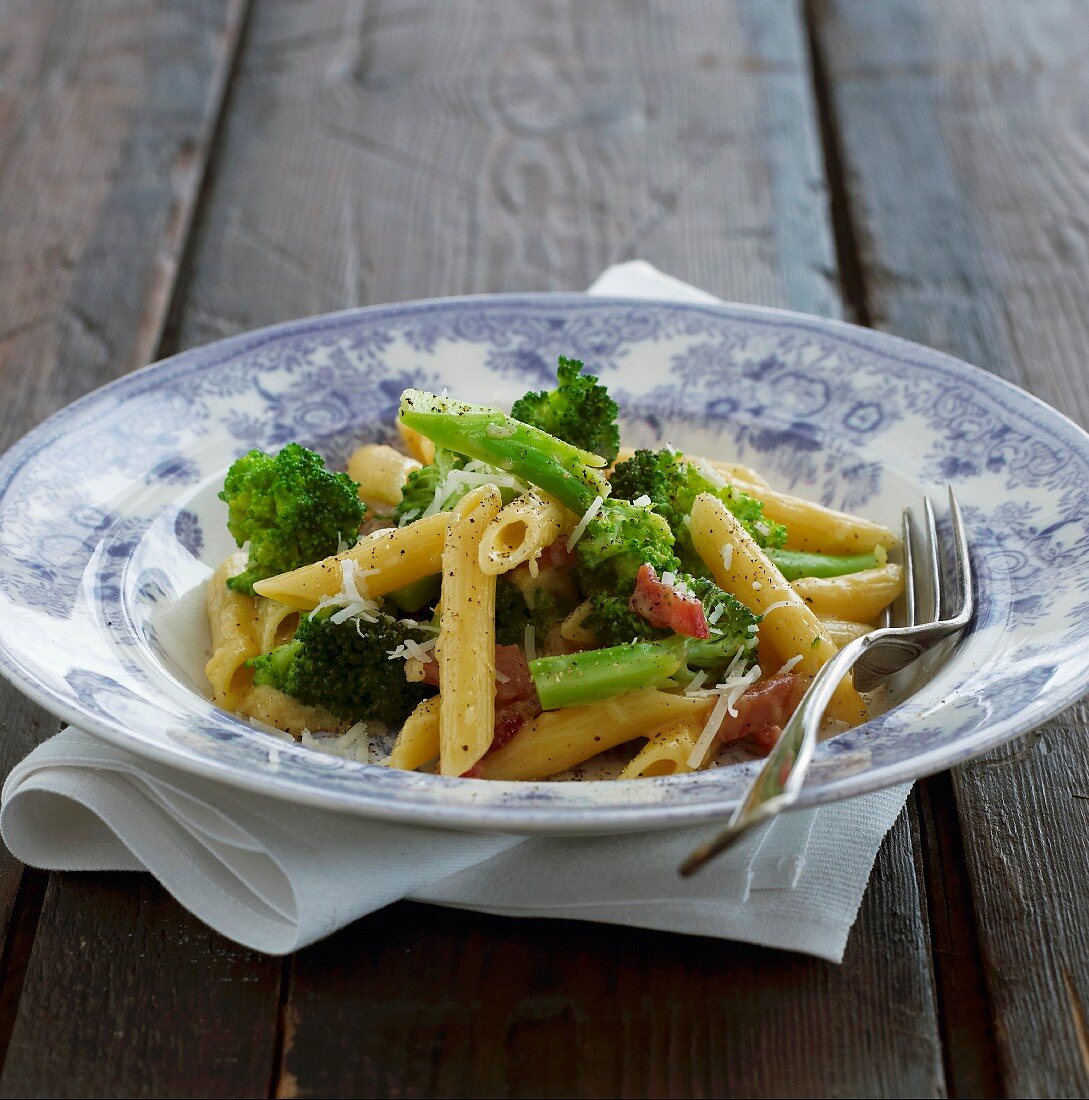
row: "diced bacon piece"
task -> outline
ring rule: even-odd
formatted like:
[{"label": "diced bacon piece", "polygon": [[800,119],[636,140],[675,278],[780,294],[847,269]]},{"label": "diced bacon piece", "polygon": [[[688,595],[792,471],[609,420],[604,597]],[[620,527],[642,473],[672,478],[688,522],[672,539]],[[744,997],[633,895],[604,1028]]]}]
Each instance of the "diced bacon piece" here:
[{"label": "diced bacon piece", "polygon": [[808,684],[808,679],[795,673],[787,673],[761,681],[745,692],[736,703],[737,717],[727,715],[718,731],[718,738],[724,742],[733,742],[748,737],[766,755],[777,741],[783,727],[795,710]]},{"label": "diced bacon piece", "polygon": [[434,687],[439,687],[439,667],[433,651],[427,654],[428,659],[421,662],[422,671],[423,673],[421,682]]},{"label": "diced bacon piece", "polygon": [[495,645],[495,664],[497,673],[496,692],[496,704],[527,698],[535,691],[525,655],[518,645]]},{"label": "diced bacon piece", "polygon": [[561,538],[551,543],[542,550],[540,558],[540,564],[546,567],[559,570],[570,568],[575,558],[574,552],[567,549],[566,540]]},{"label": "diced bacon piece", "polygon": [[694,595],[681,592],[674,587],[663,582],[649,563],[644,563],[638,571],[635,588],[629,603],[630,609],[642,617],[653,626],[671,629],[677,633],[700,639],[710,638],[710,631],[701,601]]},{"label": "diced bacon piece", "polygon": [[[505,745],[521,730],[524,725],[543,713],[524,653],[520,647],[496,645],[495,650],[496,673],[495,715],[493,740],[486,754],[493,752]],[[479,763],[465,773],[465,777],[479,777]],[[429,662],[437,671],[437,663]]]}]

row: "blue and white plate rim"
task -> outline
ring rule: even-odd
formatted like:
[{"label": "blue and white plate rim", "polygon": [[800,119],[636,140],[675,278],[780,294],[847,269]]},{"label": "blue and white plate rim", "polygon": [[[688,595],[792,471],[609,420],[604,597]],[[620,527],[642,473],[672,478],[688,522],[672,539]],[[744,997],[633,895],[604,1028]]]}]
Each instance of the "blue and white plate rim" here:
[{"label": "blue and white plate rim", "polygon": [[[107,396],[134,395],[193,373],[208,370],[270,344],[305,335],[338,331],[369,320],[389,320],[438,312],[507,308],[576,310],[651,309],[683,310],[828,336],[864,352],[911,366],[935,367],[960,378],[1005,408],[1011,409],[1081,453],[1089,456],[1089,438],[1076,424],[1040,400],[1004,380],[945,354],[891,336],[838,321],[765,307],[723,303],[719,305],[577,295],[521,294],[465,296],[358,308],[279,324],[192,349],[119,379],[70,404],[37,427],[0,458],[0,505],[10,479],[62,434],[66,425]],[[349,797],[325,790],[309,776],[299,781],[286,774],[255,775],[173,749],[170,745],[134,739],[122,726],[68,704],[26,673],[6,644],[0,627],[0,670],[30,697],[65,720],[124,748],[214,780],[265,793],[272,791],[295,802],[398,820],[413,820],[456,828],[588,832],[654,828],[718,818],[733,806],[737,796],[689,807],[680,799],[661,806],[638,799],[628,806],[610,801],[600,807],[534,806],[532,797],[519,805],[428,805],[423,811],[382,791],[372,797],[364,784]],[[895,765],[843,777],[803,793],[802,805],[832,801],[926,775],[994,747],[1049,718],[1080,697],[1089,685],[1089,658],[1058,690],[1036,700],[1017,716],[1006,716],[959,753],[953,745],[909,757]],[[363,775],[373,769],[360,765],[348,765]],[[684,777],[653,782],[684,783]]]}]

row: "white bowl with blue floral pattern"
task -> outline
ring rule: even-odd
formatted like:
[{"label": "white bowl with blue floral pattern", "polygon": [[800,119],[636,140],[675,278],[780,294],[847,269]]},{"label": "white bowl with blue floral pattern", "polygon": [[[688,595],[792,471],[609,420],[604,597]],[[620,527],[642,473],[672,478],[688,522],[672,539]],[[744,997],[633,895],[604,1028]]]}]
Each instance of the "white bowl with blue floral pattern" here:
[{"label": "white bowl with blue floral pattern", "polygon": [[876,718],[820,745],[799,801],[803,805],[835,800],[926,775],[977,755],[1042,722],[1089,689],[1089,437],[1060,414],[1006,383],[941,353],[848,325],[761,308],[541,295],[515,295],[442,300],[362,309],[281,325],[183,353],[98,390],[49,419],[0,458],[0,670],[31,697],[65,720],[118,745],[189,771],[290,801],[377,817],[462,828],[575,833],[649,829],[723,818],[736,803],[759,765],[756,759],[689,775],[620,782],[488,782],[390,770],[289,744],[210,704],[203,678],[202,592],[210,571],[231,548],[216,492],[229,462],[245,450],[299,440],[338,464],[361,441],[388,439],[400,392],[409,386],[443,389],[465,400],[502,404],[551,381],[559,354],[583,358],[620,401],[625,444],[671,444],[756,466],[775,486],[897,526],[902,507],[955,485],[969,524],[979,609],[970,631],[919,689]]}]

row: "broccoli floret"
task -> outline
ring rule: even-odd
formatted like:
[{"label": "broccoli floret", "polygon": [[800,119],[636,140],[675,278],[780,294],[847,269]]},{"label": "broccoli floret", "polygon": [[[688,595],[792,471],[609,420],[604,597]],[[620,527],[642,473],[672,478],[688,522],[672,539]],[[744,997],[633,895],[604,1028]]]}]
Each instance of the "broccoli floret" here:
[{"label": "broccoli floret", "polygon": [[757,638],[756,628],[761,619],[732,596],[721,589],[711,580],[701,577],[686,576],[681,578],[688,588],[702,601],[712,637],[705,639],[685,639],[685,660],[688,667],[719,671],[732,660],[740,647],[748,650],[750,660],[755,653]]},{"label": "broccoli floret", "polygon": [[[712,632],[709,639],[683,638],[686,665],[691,668],[719,669],[729,662],[741,646],[753,647],[756,639],[755,631],[749,630],[761,620],[730,595],[706,578],[681,575],[678,580],[690,589],[701,601]],[[653,626],[630,608],[628,598],[602,591],[591,598],[591,609],[585,623],[594,633],[599,645],[605,647],[638,641],[660,641],[674,636],[669,630]]]},{"label": "broccoli floret", "polygon": [[553,390],[527,393],[512,405],[511,415],[515,419],[538,428],[580,449],[613,461],[618,453],[620,440],[617,418],[618,406],[595,376],[581,373],[584,365],[581,361],[560,356],[557,387]]},{"label": "broccoli floret", "polygon": [[708,639],[698,639],[655,628],[630,611],[622,597],[603,593],[591,598],[592,610],[587,622],[597,633],[602,648],[535,660],[529,666],[544,709],[583,704],[635,689],[673,682],[688,684],[698,669],[709,671],[712,682],[742,653],[741,665],[748,669],[756,654],[758,617],[710,581],[703,578],[681,577],[702,601],[712,633]]},{"label": "broccoli floret", "polygon": [[585,529],[575,548],[578,579],[584,591],[591,592],[603,590],[631,594],[639,568],[645,563],[652,565],[659,574],[680,569],[674,550],[674,537],[665,519],[650,508],[639,507],[627,501],[610,498],[604,501]]},{"label": "broccoli floret", "polygon": [[[452,470],[464,467],[467,459],[438,447],[433,462],[411,473],[402,489],[402,499],[395,507],[392,514],[393,518],[400,526],[418,518],[432,504],[437,490]],[[455,501],[452,495],[450,500],[441,503],[452,508]]]},{"label": "broccoli floret", "polygon": [[532,426],[518,421],[496,408],[459,402],[417,390],[406,390],[401,396],[400,421],[430,439],[439,447],[513,475],[548,492],[577,514],[585,513],[597,496],[609,496],[610,488],[602,469],[605,461]]},{"label": "broccoli floret", "polygon": [[433,688],[406,680],[404,662],[388,654],[409,639],[421,643],[434,635],[411,622],[382,616],[374,623],[352,618],[336,624],[331,617],[334,612],[329,610],[303,618],[293,640],[246,663],[255,670],[254,683],[271,685],[306,704],[323,706],[337,717],[351,721],[378,720],[393,728],[403,723],[419,701],[433,692]]},{"label": "broccoli floret", "polygon": [[520,588],[506,577],[501,576],[497,579],[495,616],[496,622],[496,643],[502,645],[523,645],[526,627],[533,621],[532,615]]},{"label": "broccoli floret", "polygon": [[593,632],[599,646],[605,647],[625,644],[636,640],[643,641],[658,640],[669,636],[669,630],[652,626],[646,619],[630,609],[628,596],[619,596],[603,591],[593,595],[590,600],[591,607],[584,624]]},{"label": "broccoli floret", "polygon": [[514,583],[501,576],[496,583],[496,643],[502,645],[524,645],[526,627],[532,625],[539,647],[544,645],[553,629],[563,616],[555,595],[548,589],[539,586],[533,590],[533,607],[528,606],[523,591]]},{"label": "broccoli floret", "polygon": [[275,456],[254,449],[234,462],[228,471],[220,498],[228,504],[228,529],[240,547],[249,541],[247,569],[226,581],[230,588],[253,595],[253,583],[335,554],[342,540],[353,542],[365,514],[365,506],[358,496],[358,484],[345,474],[329,471],[318,454],[296,443],[289,443]]},{"label": "broccoli floret", "polygon": [[629,459],[617,465],[610,478],[614,496],[628,500],[648,496],[655,510],[665,517],[676,538],[678,554],[686,569],[700,575],[706,575],[706,568],[697,554],[685,519],[690,513],[696,497],[702,493],[711,493],[727,506],[761,547],[774,548],[782,546],[787,534],[785,527],[764,518],[762,502],[730,486],[716,483],[694,464],[684,460],[681,453],[667,448],[657,451],[639,450]]}]

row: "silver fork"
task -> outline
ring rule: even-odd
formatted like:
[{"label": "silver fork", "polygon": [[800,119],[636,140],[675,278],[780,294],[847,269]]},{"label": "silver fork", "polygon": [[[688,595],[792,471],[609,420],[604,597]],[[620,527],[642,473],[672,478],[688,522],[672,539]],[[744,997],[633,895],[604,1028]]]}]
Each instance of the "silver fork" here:
[{"label": "silver fork", "polygon": [[882,627],[849,643],[817,673],[744,799],[722,831],[691,854],[680,867],[681,875],[691,875],[756,825],[789,808],[796,801],[813,754],[825,709],[842,677],[853,668],[856,688],[870,692],[947,638],[963,630],[975,614],[969,547],[961,513],[954,491],[948,487],[956,578],[951,585],[943,584],[935,513],[928,497],[924,499],[923,532],[919,532],[910,508],[903,511],[903,557],[905,589],[895,615],[900,625]]}]

